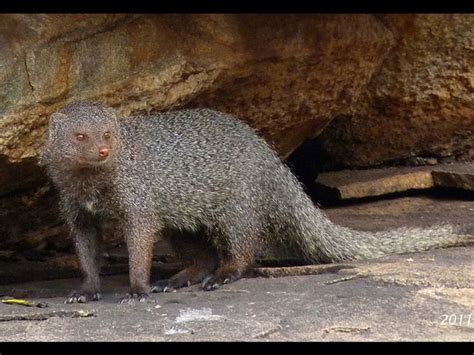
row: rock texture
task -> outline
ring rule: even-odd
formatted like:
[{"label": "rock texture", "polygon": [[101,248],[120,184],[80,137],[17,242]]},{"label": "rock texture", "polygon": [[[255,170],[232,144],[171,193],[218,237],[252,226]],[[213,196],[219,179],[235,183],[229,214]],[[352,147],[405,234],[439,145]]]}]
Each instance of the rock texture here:
[{"label": "rock texture", "polygon": [[379,16],[378,19],[394,34],[396,43],[385,60],[379,72],[374,75],[367,89],[359,100],[359,105],[355,110],[355,114],[341,117],[331,125],[322,137],[323,144],[333,159],[338,160],[346,166],[357,167],[374,165],[390,160],[405,158],[415,155],[440,157],[467,154],[474,146],[474,16],[450,14],[423,15],[393,15]]}]

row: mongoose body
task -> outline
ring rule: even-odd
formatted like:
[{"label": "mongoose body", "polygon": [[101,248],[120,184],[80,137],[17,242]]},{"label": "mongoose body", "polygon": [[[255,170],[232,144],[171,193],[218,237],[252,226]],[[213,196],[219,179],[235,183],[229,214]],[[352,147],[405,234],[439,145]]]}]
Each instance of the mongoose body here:
[{"label": "mongoose body", "polygon": [[[102,105],[89,102],[76,102],[66,106],[51,116],[48,138],[41,160],[60,193],[61,211],[71,230],[84,274],[83,287],[68,298],[67,302],[83,302],[100,299],[100,228],[105,220],[114,219],[122,231],[129,251],[131,291],[125,299],[146,298],[150,291],[164,291],[198,283],[207,291],[238,279],[254,263],[255,257],[270,249],[288,251],[310,262],[334,262],[378,257],[386,254],[410,252],[471,243],[473,238],[457,233],[454,227],[447,225],[424,229],[413,228],[374,233],[362,232],[335,225],[311,201],[296,178],[270,147],[248,125],[229,115],[206,109],[181,110],[119,119],[115,111]],[[167,236],[170,229],[185,232],[169,240],[189,266],[169,280],[149,286],[153,246],[159,236]]]}]

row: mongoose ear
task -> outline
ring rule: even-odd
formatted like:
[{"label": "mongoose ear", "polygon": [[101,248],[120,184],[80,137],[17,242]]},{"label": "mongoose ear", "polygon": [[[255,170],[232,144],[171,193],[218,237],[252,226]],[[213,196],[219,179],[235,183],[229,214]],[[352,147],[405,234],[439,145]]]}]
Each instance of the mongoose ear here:
[{"label": "mongoose ear", "polygon": [[67,117],[65,114],[57,112],[54,112],[50,117],[48,127],[48,139],[50,139],[53,135],[57,129],[59,125],[59,123],[68,118]]},{"label": "mongoose ear", "polygon": [[44,147],[42,151],[40,151],[38,158],[38,165],[41,166],[45,166],[46,162],[48,159],[48,152],[46,148]]},{"label": "mongoose ear", "polygon": [[64,114],[59,112],[54,112],[56,113],[51,114],[49,121],[49,125],[54,124],[59,121],[62,120],[66,119],[68,117]]},{"label": "mongoose ear", "polygon": [[106,113],[112,117],[112,119],[118,122],[119,118],[119,114],[117,110],[111,107],[106,107],[105,110]]},{"label": "mongoose ear", "polygon": [[54,112],[50,117],[49,121],[47,134],[46,141],[41,152],[40,151],[38,163],[40,166],[44,165],[48,158],[49,145],[51,144],[51,141],[55,135],[61,121],[68,118],[64,113]]}]

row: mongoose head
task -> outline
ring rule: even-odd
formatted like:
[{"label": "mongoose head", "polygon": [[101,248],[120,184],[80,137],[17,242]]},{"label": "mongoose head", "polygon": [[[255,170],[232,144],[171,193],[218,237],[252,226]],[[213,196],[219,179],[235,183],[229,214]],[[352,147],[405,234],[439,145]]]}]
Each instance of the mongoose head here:
[{"label": "mongoose head", "polygon": [[50,116],[47,140],[40,161],[40,165],[60,164],[61,168],[69,169],[95,168],[108,165],[116,155],[120,145],[120,131],[117,117],[114,110],[97,103],[83,101],[71,103]]}]

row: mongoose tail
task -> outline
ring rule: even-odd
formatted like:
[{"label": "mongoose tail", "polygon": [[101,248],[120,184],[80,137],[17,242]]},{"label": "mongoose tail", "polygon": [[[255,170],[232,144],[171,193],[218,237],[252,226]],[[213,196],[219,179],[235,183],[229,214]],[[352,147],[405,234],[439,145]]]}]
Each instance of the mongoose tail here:
[{"label": "mongoose tail", "polygon": [[435,225],[428,228],[410,227],[404,227],[385,231],[371,232],[356,230],[332,223],[322,211],[311,205],[309,200],[304,207],[296,210],[297,238],[300,249],[306,260],[322,262],[339,262],[377,258],[385,255],[418,252],[439,248],[474,245],[474,236],[464,234],[458,227],[448,224]]}]

